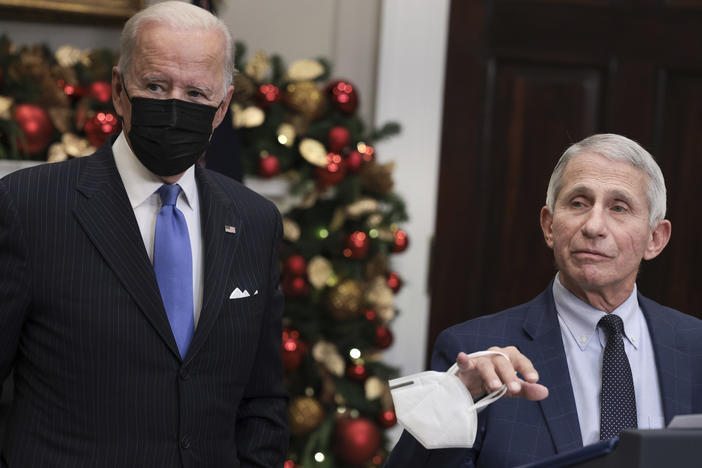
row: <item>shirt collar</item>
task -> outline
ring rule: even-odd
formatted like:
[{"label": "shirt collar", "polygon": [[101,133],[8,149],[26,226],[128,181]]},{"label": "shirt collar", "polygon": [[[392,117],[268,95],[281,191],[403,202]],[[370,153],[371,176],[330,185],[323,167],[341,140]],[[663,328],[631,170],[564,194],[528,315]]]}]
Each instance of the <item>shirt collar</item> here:
[{"label": "shirt collar", "polygon": [[[130,147],[122,131],[113,144],[112,149],[116,165],[133,209],[141,205],[153,195],[164,183],[141,163]],[[188,208],[193,209],[197,189],[194,174],[194,166],[190,166],[177,182],[181,188]]]},{"label": "shirt collar", "polygon": [[[595,308],[580,299],[561,284],[558,273],[553,283],[553,295],[558,316],[565,325],[574,341],[582,351],[586,349],[596,332],[599,320],[607,314],[603,311]],[[636,284],[633,290],[627,299],[611,313],[618,315],[623,320],[624,330],[623,334],[637,350],[642,328],[641,320],[643,317],[638,304]],[[605,341],[600,340],[600,344],[604,347]]]}]

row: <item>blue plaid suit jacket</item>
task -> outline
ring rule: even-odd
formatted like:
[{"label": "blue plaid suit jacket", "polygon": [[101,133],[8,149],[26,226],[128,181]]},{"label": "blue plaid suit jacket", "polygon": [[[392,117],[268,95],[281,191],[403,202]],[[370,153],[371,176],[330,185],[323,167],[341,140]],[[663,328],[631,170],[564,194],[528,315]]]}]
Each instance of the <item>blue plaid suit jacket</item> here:
[{"label": "blue plaid suit jacket", "polygon": [[[185,359],[181,359],[165,312],[153,269],[108,142],[90,157],[18,171],[0,180],[0,381],[14,368],[14,396],[0,458],[0,467],[191,467],[282,466],[288,439],[286,420],[287,395],[282,384],[282,364],[280,355],[282,295],[278,287],[278,247],[282,233],[281,217],[274,205],[238,183],[214,172],[195,167],[200,200],[204,256],[204,298],[199,322]],[[244,299],[229,300],[234,287],[261,292]],[[224,226],[235,226],[236,233],[226,232]]]},{"label": "blue plaid suit jacket", "polygon": [[[485,316],[456,325],[442,332],[437,340],[432,360],[432,369],[444,371],[453,364],[459,351],[470,353],[494,346],[514,345],[533,362],[540,375],[540,382],[549,388],[549,397],[541,402],[530,402],[522,399],[504,398],[491,405],[479,414],[477,436],[473,449],[449,449],[425,450],[406,430],[389,457],[386,467],[477,467],[494,468],[513,467],[581,447],[582,443],[577,412],[550,284],[544,292],[531,301],[493,315]],[[702,412],[702,321],[661,305],[639,294],[638,299],[646,319],[653,343],[666,423],[675,415]]]}]

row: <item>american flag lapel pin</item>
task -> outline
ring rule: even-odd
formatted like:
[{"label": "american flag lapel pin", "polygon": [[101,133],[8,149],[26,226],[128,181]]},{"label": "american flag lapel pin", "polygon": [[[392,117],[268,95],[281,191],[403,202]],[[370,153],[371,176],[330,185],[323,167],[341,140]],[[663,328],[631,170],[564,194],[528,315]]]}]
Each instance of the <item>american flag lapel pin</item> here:
[{"label": "american flag lapel pin", "polygon": [[224,229],[226,233],[235,234],[236,232],[236,227],[234,226],[225,225]]}]

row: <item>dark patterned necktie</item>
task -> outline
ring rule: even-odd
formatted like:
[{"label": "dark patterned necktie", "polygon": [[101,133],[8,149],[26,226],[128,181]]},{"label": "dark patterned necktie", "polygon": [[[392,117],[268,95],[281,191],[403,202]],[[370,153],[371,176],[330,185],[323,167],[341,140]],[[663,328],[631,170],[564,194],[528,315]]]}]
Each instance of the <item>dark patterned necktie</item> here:
[{"label": "dark patterned necktie", "polygon": [[623,338],[623,322],[619,316],[612,314],[608,314],[599,321],[598,326],[602,327],[608,337],[604,352],[602,368],[602,385],[600,402],[601,410],[600,433],[600,440],[605,440],[619,435],[620,431],[627,428],[637,428],[637,416],[635,395],[631,370],[629,362],[625,352]]}]

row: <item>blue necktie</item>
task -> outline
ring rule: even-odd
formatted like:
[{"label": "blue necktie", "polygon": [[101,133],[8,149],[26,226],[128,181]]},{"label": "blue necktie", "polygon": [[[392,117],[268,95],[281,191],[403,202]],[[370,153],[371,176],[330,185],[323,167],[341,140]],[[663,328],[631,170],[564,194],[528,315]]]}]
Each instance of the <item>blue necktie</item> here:
[{"label": "blue necktie", "polygon": [[184,215],[175,205],[181,189],[178,184],[164,184],[157,191],[161,199],[162,205],[157,217],[154,244],[153,266],[163,302],[181,357],[185,357],[194,332],[193,301],[192,256],[187,224]]}]

